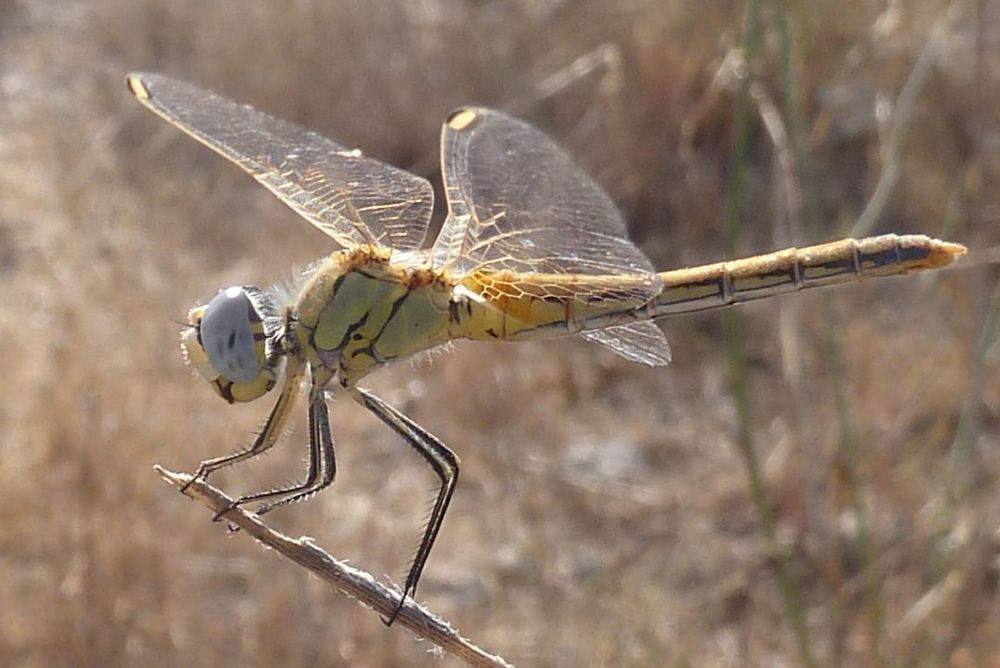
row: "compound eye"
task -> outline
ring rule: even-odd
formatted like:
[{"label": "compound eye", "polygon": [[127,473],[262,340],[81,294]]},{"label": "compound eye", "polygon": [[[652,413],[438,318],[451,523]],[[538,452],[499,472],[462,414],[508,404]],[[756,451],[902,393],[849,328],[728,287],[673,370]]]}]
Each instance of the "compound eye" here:
[{"label": "compound eye", "polygon": [[250,383],[258,378],[262,365],[254,339],[254,324],[260,322],[260,317],[243,287],[235,286],[221,292],[206,306],[200,326],[200,337],[203,348],[211,364],[220,374],[237,383]]}]

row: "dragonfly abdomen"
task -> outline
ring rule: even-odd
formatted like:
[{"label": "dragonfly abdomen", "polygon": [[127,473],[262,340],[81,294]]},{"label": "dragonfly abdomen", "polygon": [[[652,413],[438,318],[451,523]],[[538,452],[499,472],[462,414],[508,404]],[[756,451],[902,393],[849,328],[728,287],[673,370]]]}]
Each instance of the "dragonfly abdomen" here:
[{"label": "dragonfly abdomen", "polygon": [[889,276],[946,266],[966,251],[963,246],[934,239],[921,235],[885,235],[856,240],[851,238],[800,249],[792,248],[759,256],[684,269],[662,272],[658,274],[664,286],[661,292],[645,309],[651,318],[724,307],[729,305],[809,288],[838,284],[871,277]]},{"label": "dragonfly abdomen", "polygon": [[919,235],[886,235],[855,240],[850,238],[806,248],[792,248],[749,258],[657,273],[663,287],[652,299],[636,300],[637,286],[649,280],[649,276],[549,274],[475,274],[463,283],[473,296],[462,302],[461,331],[454,334],[465,338],[513,340],[544,337],[623,325],[649,319],[718,308],[795,291],[875,277],[895,275],[945,266],[965,252],[965,247]]}]

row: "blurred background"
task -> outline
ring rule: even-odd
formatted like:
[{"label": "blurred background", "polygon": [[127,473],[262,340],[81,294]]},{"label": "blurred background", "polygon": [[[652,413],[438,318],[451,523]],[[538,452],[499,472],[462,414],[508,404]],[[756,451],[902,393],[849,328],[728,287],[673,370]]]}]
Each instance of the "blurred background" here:
[{"label": "blurred background", "polygon": [[[210,513],[159,481],[153,464],[191,472],[200,460],[249,444],[270,403],[229,407],[184,365],[176,343],[187,308],[231,284],[269,284],[332,249],[331,243],[238,170],[140,108],[122,83],[128,70],[159,71],[198,83],[436,180],[439,123],[457,105],[482,104],[512,111],[554,135],[620,204],[634,238],[660,268],[673,268],[863,232],[923,233],[965,243],[973,252],[952,270],[841,287],[665,322],[675,361],[665,369],[640,368],[582,341],[510,345],[460,344],[426,362],[397,364],[370,377],[370,387],[450,444],[464,460],[459,488],[417,596],[479,644],[519,665],[558,666],[1000,666],[1000,346],[997,339],[1000,147],[1000,2],[927,0],[842,3],[508,0],[223,2],[0,0],[0,340],[0,666],[394,666],[457,665],[287,561],[210,521]],[[340,477],[324,494],[267,518],[291,536],[303,535],[383,579],[403,580],[433,492],[434,476],[406,445],[351,401],[335,400],[332,411]],[[306,435],[302,419],[282,445],[260,461],[220,473],[212,481],[234,495],[302,476]]]}]

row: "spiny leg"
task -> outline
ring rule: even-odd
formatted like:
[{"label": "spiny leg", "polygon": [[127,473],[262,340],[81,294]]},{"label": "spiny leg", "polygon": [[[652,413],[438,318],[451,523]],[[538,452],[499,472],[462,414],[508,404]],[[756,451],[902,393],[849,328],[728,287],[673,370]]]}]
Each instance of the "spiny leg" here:
[{"label": "spiny leg", "polygon": [[459,474],[460,460],[447,446],[409,418],[373,394],[361,388],[352,387],[348,390],[356,401],[371,411],[384,423],[408,442],[429,464],[441,481],[441,485],[426,527],[407,576],[400,599],[390,616],[381,620],[390,627],[403,608],[407,595],[413,595],[430,552],[438,534],[455,488]]},{"label": "spiny leg", "polygon": [[310,433],[310,467],[306,482],[301,485],[271,492],[257,494],[242,498],[239,502],[254,501],[286,494],[284,498],[265,504],[254,512],[259,516],[276,508],[308,497],[326,488],[334,481],[336,469],[334,445],[330,429],[328,409],[321,390],[311,402],[309,411]]},{"label": "spiny leg", "polygon": [[[256,456],[273,447],[284,429],[300,391],[300,384],[304,368],[300,362],[290,360],[281,393],[263,428],[250,448],[223,456],[202,461],[192,478],[192,482],[197,479],[206,480],[210,474],[219,469]],[[187,488],[186,484],[181,491]]]},{"label": "spiny leg", "polygon": [[309,464],[305,480],[301,483],[286,487],[273,489],[241,496],[216,514],[216,520],[233,508],[252,502],[261,501],[278,497],[285,497],[262,506],[254,512],[258,515],[262,515],[277,507],[296,501],[320,491],[332,483],[336,472],[334,447],[329,425],[329,418],[323,389],[314,386],[310,394],[310,403],[308,411],[309,435]]}]

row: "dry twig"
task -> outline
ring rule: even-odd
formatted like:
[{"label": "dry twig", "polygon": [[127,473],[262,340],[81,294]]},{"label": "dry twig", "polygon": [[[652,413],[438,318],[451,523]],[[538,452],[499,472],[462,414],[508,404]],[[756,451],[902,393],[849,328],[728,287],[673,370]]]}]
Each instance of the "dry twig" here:
[{"label": "dry twig", "polygon": [[[373,576],[336,559],[315,545],[307,538],[293,539],[267,526],[258,517],[236,507],[224,513],[224,518],[264,545],[271,548],[332,584],[342,593],[358,601],[386,617],[390,615],[397,604],[400,594],[375,580]],[[413,632],[419,638],[426,638],[444,651],[464,661],[471,666],[494,667],[507,667],[511,665],[501,657],[489,654],[459,635],[453,627],[412,600],[407,600],[396,621]],[[200,480],[191,481],[190,474],[175,473],[156,465],[155,470],[164,480],[217,513],[230,506],[233,500],[217,489]]]}]

